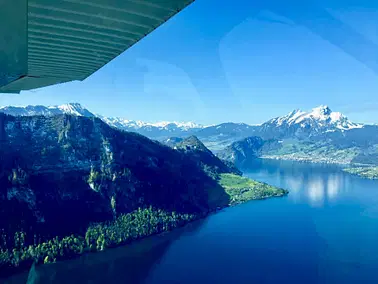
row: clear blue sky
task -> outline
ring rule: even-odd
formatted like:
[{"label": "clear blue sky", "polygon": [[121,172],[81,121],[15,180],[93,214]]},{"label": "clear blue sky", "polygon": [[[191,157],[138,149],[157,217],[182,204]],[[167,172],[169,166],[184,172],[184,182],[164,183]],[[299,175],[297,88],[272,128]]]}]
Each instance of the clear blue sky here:
[{"label": "clear blue sky", "polygon": [[108,116],[120,116],[129,119],[152,121],[172,120],[179,121],[191,121],[208,124],[230,121],[252,123],[259,123],[297,108],[307,110],[324,103],[336,111],[340,111],[356,122],[378,122],[378,33],[378,5],[371,1],[301,1],[291,0],[287,1],[267,0],[259,4],[249,0],[198,0],[193,4],[83,82],[74,82],[21,93],[20,95],[0,95],[0,105],[24,105],[33,104],[54,105],[72,102],[80,102],[91,111]]}]

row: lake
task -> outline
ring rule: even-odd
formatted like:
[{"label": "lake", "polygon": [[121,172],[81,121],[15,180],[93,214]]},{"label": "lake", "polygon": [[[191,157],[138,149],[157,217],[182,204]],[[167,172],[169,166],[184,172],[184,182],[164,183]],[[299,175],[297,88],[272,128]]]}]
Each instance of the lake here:
[{"label": "lake", "polygon": [[[258,160],[251,163],[243,169],[245,176],[290,190],[289,196],[250,202],[223,210],[203,220],[193,223],[186,227],[164,235],[151,237],[128,246],[84,256],[78,259],[39,267],[31,275],[36,279],[28,283],[144,283],[149,284],[162,283],[166,284],[207,283],[307,283],[378,283],[378,181],[364,179],[342,172],[339,166],[300,163],[286,161]],[[4,283],[24,283],[28,273],[14,276]]]}]

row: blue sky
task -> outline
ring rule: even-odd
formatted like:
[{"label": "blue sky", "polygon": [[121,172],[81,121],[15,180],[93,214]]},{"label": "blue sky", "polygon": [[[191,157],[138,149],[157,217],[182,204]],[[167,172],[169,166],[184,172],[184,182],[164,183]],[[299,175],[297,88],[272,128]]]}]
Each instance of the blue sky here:
[{"label": "blue sky", "polygon": [[79,102],[92,111],[100,114],[154,122],[163,120],[182,121],[192,121],[208,124],[230,121],[252,123],[259,123],[297,108],[307,110],[322,104],[328,105],[335,111],[340,111],[356,122],[378,123],[378,33],[378,5],[368,1],[308,1],[289,0],[285,1],[268,0],[258,4],[245,0],[224,1],[220,0],[198,0],[190,6],[83,82],[74,82],[21,93],[20,95],[0,94],[0,105],[24,105],[33,104],[54,105],[72,102]]}]

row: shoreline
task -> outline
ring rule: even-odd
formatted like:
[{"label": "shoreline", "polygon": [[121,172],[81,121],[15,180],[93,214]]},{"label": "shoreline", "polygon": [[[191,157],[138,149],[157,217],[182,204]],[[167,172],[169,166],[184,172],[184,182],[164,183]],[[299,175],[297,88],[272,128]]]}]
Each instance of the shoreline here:
[{"label": "shoreline", "polygon": [[[108,250],[114,248],[126,247],[150,237],[157,236],[173,232],[179,229],[189,225],[197,221],[202,220],[227,208],[232,207],[255,200],[265,200],[271,198],[283,197],[288,195],[289,191],[244,177],[238,177],[238,179],[248,180],[254,184],[254,187],[246,187],[244,193],[257,192],[262,189],[257,186],[267,186],[270,190],[274,189],[276,191],[271,193],[271,195],[263,196],[249,196],[239,195],[237,200],[232,200],[230,195],[230,202],[226,205],[221,205],[207,211],[206,211],[188,216],[181,215],[179,214],[177,219],[169,219],[165,224],[159,224],[160,229],[157,227],[154,232],[134,237],[124,240],[118,244],[113,244],[107,245],[100,249],[91,247],[90,243],[86,240],[86,236],[78,235],[72,236],[82,249],[78,251],[73,251],[73,254],[60,256],[55,254],[56,260],[50,253],[46,253],[37,261],[31,259],[27,259],[21,262],[17,265],[11,262],[5,262],[1,265],[0,280],[5,280],[22,273],[24,273],[31,269],[34,265],[37,267],[48,264],[64,262],[64,261],[77,259],[86,255],[100,253]],[[237,184],[235,183],[234,188],[230,188],[226,189],[225,186],[222,186],[229,195],[230,190],[237,190]],[[48,244],[48,241],[41,243],[37,246]],[[105,224],[94,224],[94,229],[98,225],[103,226]],[[98,244],[97,236],[90,242],[97,241]],[[148,221],[143,226],[150,224]],[[126,215],[120,215],[119,219]],[[26,250],[27,246],[20,251]],[[108,223],[111,229],[111,222]],[[233,175],[235,179],[237,175]],[[147,209],[139,209],[143,211]],[[61,237],[61,241],[65,240]],[[116,223],[118,219],[117,220],[112,222]],[[135,214],[133,212],[128,214]],[[106,239],[108,236],[104,235]],[[172,215],[166,215],[169,217]]]},{"label": "shoreline", "polygon": [[328,161],[306,158],[292,158],[280,156],[262,156],[258,158],[261,159],[272,160],[283,161],[287,161],[298,162],[316,164],[333,165],[337,165],[342,166],[346,168],[353,167],[374,167],[374,165],[369,164],[355,163],[336,161]]},{"label": "shoreline", "polygon": [[363,167],[352,167],[344,168],[343,171],[352,175],[360,177],[365,179],[374,180],[378,180],[378,166],[367,166]]}]

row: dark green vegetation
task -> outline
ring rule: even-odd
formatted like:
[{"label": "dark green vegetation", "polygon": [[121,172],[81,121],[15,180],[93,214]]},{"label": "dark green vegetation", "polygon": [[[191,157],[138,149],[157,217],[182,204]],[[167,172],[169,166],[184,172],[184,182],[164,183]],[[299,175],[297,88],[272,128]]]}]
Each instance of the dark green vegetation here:
[{"label": "dark green vegetation", "polygon": [[[10,231],[28,230],[32,224],[32,231],[44,233],[44,228],[48,228],[49,232],[54,235],[69,234],[79,230],[90,223],[109,220],[123,213],[128,213],[144,206],[185,213],[202,212],[210,209],[207,200],[206,188],[217,184],[185,154],[150,140],[138,134],[119,131],[110,127],[98,119],[68,116],[42,117],[13,117],[1,115],[0,120],[0,167],[1,209],[0,213],[1,227]],[[6,219],[10,215],[14,217],[12,222]]]},{"label": "dark green vegetation", "polygon": [[73,257],[81,254],[87,252],[101,251],[107,248],[118,246],[146,236],[171,230],[177,227],[179,227],[204,215],[198,214],[178,214],[174,212],[168,212],[160,210],[156,210],[151,207],[150,208],[140,209],[130,213],[122,214],[115,219],[111,221],[89,225],[84,235],[77,234],[64,237],[56,237],[48,240],[42,241],[34,234],[34,242],[28,245],[26,241],[27,235],[24,231],[15,233],[13,240],[11,244],[4,239],[8,236],[3,233],[3,239],[2,248],[12,246],[14,249],[2,249],[0,252],[0,271],[8,273],[19,268],[28,267],[34,263],[48,263]]},{"label": "dark green vegetation", "polygon": [[[30,266],[31,262],[43,263],[71,257],[89,251],[95,251],[127,243],[133,240],[153,234],[169,230],[206,215],[214,210],[234,203],[232,195],[220,183],[222,174],[241,174],[238,170],[224,163],[215,156],[195,137],[190,137],[176,145],[176,150],[135,133],[125,132],[110,127],[99,119],[62,115],[50,117],[37,116],[33,117],[14,117],[0,114],[0,227],[2,228],[0,242],[1,273],[10,273],[15,269],[20,269]],[[267,191],[261,191],[261,197],[267,197]],[[258,190],[250,199],[257,198]],[[277,195],[273,191],[271,196]]]},{"label": "dark green vegetation", "polygon": [[357,167],[355,168],[348,168],[342,169],[346,172],[360,176],[364,178],[373,179],[378,179],[378,167]]}]

